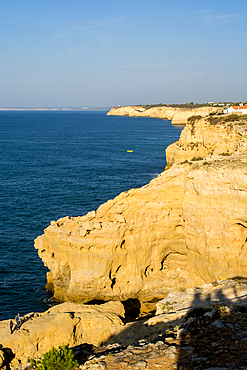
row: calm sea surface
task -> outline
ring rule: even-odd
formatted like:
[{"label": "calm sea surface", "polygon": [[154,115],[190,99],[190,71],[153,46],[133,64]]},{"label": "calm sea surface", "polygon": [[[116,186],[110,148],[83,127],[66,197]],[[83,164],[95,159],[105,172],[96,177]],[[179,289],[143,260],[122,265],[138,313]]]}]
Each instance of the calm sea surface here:
[{"label": "calm sea surface", "polygon": [[[1,194],[0,211],[0,320],[11,318],[18,312],[22,315],[33,311],[40,312],[46,310],[51,303],[51,297],[44,289],[47,271],[33,246],[34,239],[41,234],[51,221],[66,216],[78,216],[97,209],[100,204],[133,187],[139,187],[146,184],[163,170],[166,164],[163,150],[170,144],[178,139],[182,128],[172,126],[170,122],[156,119],[106,116],[106,112],[2,112],[0,114],[0,190]],[[133,150],[132,154],[126,151]]]}]

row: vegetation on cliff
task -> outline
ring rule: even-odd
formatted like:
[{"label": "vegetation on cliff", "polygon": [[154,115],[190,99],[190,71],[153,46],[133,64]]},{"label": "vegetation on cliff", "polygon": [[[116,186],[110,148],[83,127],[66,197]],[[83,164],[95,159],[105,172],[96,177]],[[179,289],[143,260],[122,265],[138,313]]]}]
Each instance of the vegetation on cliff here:
[{"label": "vegetation on cliff", "polygon": [[52,347],[51,350],[44,354],[41,360],[36,361],[32,359],[30,360],[29,360],[31,364],[33,369],[42,370],[73,370],[79,365],[77,361],[75,360],[74,355],[72,351],[69,347],[69,346],[64,344],[61,346],[59,346],[59,349]]},{"label": "vegetation on cliff", "polygon": [[[209,116],[207,119],[211,124],[226,123],[228,122],[242,124],[246,124],[247,122],[247,114],[244,115],[240,114],[232,114],[228,115],[229,114],[222,116],[209,115]],[[188,120],[189,123],[189,121],[192,117],[191,116]]]},{"label": "vegetation on cliff", "polygon": [[[151,104],[136,104],[136,106],[142,107],[146,109],[148,109],[158,107],[163,107],[182,108],[191,108],[193,109],[203,107],[212,107],[210,106],[220,107],[226,105],[233,105],[237,106],[241,104],[242,103],[225,102],[213,103],[207,102],[209,103],[197,103],[191,102],[189,103],[180,103],[174,104],[176,103],[168,104],[163,103]],[[113,108],[115,108],[120,107],[122,106],[117,106]]]}]

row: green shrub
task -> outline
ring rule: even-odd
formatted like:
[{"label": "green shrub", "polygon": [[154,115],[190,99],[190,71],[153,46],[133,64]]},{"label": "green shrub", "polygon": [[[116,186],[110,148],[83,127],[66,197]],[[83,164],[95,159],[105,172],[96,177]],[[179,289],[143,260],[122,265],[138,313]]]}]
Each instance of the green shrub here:
[{"label": "green shrub", "polygon": [[39,360],[34,364],[34,360],[30,360],[30,362],[35,369],[42,370],[73,370],[78,366],[79,366],[78,362],[74,359],[74,356],[72,351],[69,347],[69,346],[64,344],[61,346],[59,346],[59,349],[52,347],[50,351],[44,354],[41,360]]},{"label": "green shrub", "polygon": [[187,120],[188,123],[192,124],[196,121],[202,118],[202,116],[200,115],[193,115],[195,116],[190,116]]},{"label": "green shrub", "polygon": [[230,114],[223,118],[224,123],[225,122],[240,121],[243,117],[243,115],[234,114]]},{"label": "green shrub", "polygon": [[217,281],[213,281],[212,284],[215,288],[216,287],[219,285]]},{"label": "green shrub", "polygon": [[227,311],[227,307],[225,306],[221,306],[217,309],[221,312],[226,312]]},{"label": "green shrub", "polygon": [[204,159],[201,157],[194,157],[190,160],[193,161],[199,161]]},{"label": "green shrub", "polygon": [[174,310],[174,306],[171,305],[178,303],[176,302],[171,303],[167,301],[167,302],[164,303],[162,307],[162,310],[168,312],[172,311]]},{"label": "green shrub", "polygon": [[[235,114],[230,114],[225,115],[220,113],[217,113],[217,116],[214,116],[210,114],[209,115],[207,118],[208,122],[210,122],[210,124],[214,125],[218,123],[225,123],[238,122],[238,124],[241,124],[246,123],[247,115]],[[219,117],[220,116],[222,117]]]},{"label": "green shrub", "polygon": [[207,120],[209,121],[211,125],[215,125],[220,122],[220,119],[215,117],[216,116],[209,116]]}]

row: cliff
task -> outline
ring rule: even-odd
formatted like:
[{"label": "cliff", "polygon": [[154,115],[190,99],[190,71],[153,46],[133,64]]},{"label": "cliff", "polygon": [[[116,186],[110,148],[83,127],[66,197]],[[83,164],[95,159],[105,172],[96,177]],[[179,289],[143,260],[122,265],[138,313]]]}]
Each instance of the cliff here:
[{"label": "cliff", "polygon": [[[134,298],[145,301],[163,297],[172,290],[188,288],[217,280],[247,275],[247,254],[247,162],[246,145],[247,125],[245,121],[210,121],[202,119],[195,120],[184,129],[179,141],[167,150],[168,156],[167,161],[171,167],[142,188],[129,190],[100,206],[97,211],[93,211],[84,216],[63,218],[57,221],[53,221],[35,241],[35,247],[44,263],[49,269],[47,287],[54,291],[54,298],[60,301],[66,300],[87,302],[94,299],[111,300],[123,300]],[[184,161],[189,146],[199,148],[197,157],[208,155],[202,160]],[[194,152],[189,155],[196,157]]]},{"label": "cliff", "polygon": [[227,116],[209,117],[202,119],[198,118],[198,116],[194,116],[188,119],[188,122],[181,134],[179,141],[172,144],[166,149],[167,168],[173,165],[173,164],[193,159],[203,158],[209,155],[219,155],[228,156],[232,154],[236,155],[246,153],[247,149],[247,145],[246,116],[225,115]]},{"label": "cliff", "polygon": [[160,118],[158,119],[172,120],[172,124],[177,125],[184,125],[187,123],[187,119],[192,116],[199,116],[197,115],[206,116],[211,113],[220,112],[224,111],[222,107],[213,107],[207,106],[195,108],[184,108],[165,106],[158,106],[154,107],[144,106],[124,106],[122,107],[114,107],[106,114],[109,115],[122,116],[141,117]]}]

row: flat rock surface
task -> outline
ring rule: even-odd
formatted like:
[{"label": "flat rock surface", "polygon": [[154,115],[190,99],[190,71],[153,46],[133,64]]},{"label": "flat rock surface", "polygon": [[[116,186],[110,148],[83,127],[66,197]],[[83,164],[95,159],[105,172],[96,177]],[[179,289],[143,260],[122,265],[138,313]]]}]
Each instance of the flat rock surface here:
[{"label": "flat rock surface", "polygon": [[156,315],[172,312],[178,312],[181,316],[186,314],[197,307],[205,307],[220,303],[230,305],[228,304],[245,303],[247,300],[247,279],[240,279],[232,280],[216,281],[212,283],[202,285],[197,287],[185,289],[182,291],[177,291],[169,293],[166,298],[160,301],[156,304],[157,309],[156,311]]},{"label": "flat rock surface", "polygon": [[83,354],[83,346],[76,348],[75,352],[78,359],[81,362],[80,369],[85,370],[120,370],[147,369],[152,370],[159,369],[166,370],[178,369],[182,370],[203,369],[219,370],[228,369],[247,369],[247,307],[244,305],[230,308],[224,306],[220,307],[212,313],[212,311],[195,311],[192,315],[180,328],[174,327],[164,331],[151,341],[145,338],[130,346],[124,347],[117,344],[104,347],[92,348],[87,352],[84,347],[84,357]]},{"label": "flat rock surface", "polygon": [[[209,284],[205,284],[201,286],[171,293],[163,300],[157,303],[157,315],[148,319],[142,318],[131,324],[133,333],[139,333],[139,337],[132,338],[131,346],[127,341],[131,341],[131,336],[128,337],[126,329],[124,339],[119,343],[111,344],[103,348],[97,348],[94,353],[81,364],[80,369],[87,370],[101,362],[102,368],[112,370],[153,369],[204,369],[208,368],[212,370],[235,369],[247,369],[247,304],[246,299],[247,281],[243,279],[219,281]],[[168,309],[172,307],[172,312]]]}]

